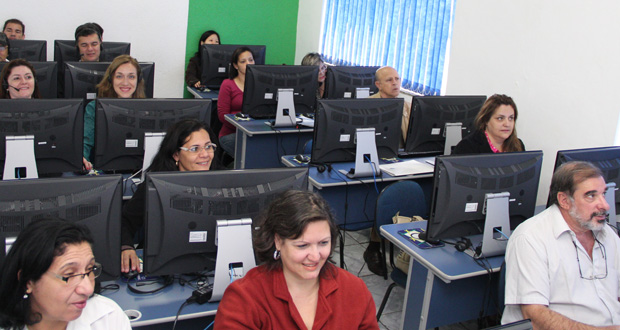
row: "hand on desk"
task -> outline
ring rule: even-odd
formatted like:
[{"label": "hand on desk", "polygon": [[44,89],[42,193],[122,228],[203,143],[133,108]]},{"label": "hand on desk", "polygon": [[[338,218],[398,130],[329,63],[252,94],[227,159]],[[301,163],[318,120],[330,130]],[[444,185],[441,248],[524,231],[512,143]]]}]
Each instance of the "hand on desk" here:
[{"label": "hand on desk", "polygon": [[199,88],[201,85],[200,81],[199,81],[195,83],[194,86],[195,88]]},{"label": "hand on desk", "polygon": [[121,273],[128,273],[132,271],[140,272],[140,262],[135,250],[133,249],[128,249],[121,252]]}]

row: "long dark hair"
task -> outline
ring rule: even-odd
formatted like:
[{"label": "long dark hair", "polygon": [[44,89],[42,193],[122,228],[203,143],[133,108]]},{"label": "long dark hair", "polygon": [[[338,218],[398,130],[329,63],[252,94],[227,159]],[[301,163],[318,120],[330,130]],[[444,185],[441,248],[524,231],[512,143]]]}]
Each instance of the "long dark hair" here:
[{"label": "long dark hair", "polygon": [[[333,215],[326,201],[318,194],[307,191],[303,191],[289,190],[277,197],[259,217],[259,228],[255,233],[253,241],[255,253],[260,261],[269,269],[277,269],[282,268],[282,263],[281,259],[275,260],[273,256],[276,249],[275,242],[276,235],[285,239],[295,239],[301,236],[309,223],[317,221],[328,221],[331,234],[331,244],[330,259],[335,247],[338,231]],[[331,267],[331,263],[327,262],[321,271],[322,275],[327,268]]]},{"label": "long dark hair", "polygon": [[523,151],[521,144],[517,136],[516,125],[518,114],[517,106],[511,97],[503,94],[495,94],[488,98],[481,108],[475,119],[474,125],[478,131],[483,132],[485,131],[487,123],[489,122],[495,111],[498,108],[502,105],[506,105],[511,106],[514,110],[514,125],[512,133],[503,143],[502,150],[505,152]]},{"label": "long dark hair", "polygon": [[[173,156],[186,141],[192,133],[204,129],[209,135],[212,142],[215,142],[215,136],[211,129],[203,123],[194,119],[185,119],[180,121],[179,121],[169,127],[157,153],[154,157],[150,166],[148,167],[147,172],[172,171],[179,171],[178,167],[175,162]],[[219,163],[214,153],[214,157],[211,162],[211,166],[210,170],[219,169]]]},{"label": "long dark hair", "polygon": [[201,36],[198,43],[198,47],[196,53],[195,52],[194,56],[200,56],[201,41],[202,42],[203,42],[212,35],[214,34],[217,35],[219,42],[221,45],[221,40],[220,36],[216,31],[212,30],[207,30],[209,31],[205,31]]},{"label": "long dark hair", "polygon": [[[33,77],[36,77],[36,73],[34,68],[31,63],[24,59],[20,59],[13,60],[6,64],[2,70],[0,75],[0,79],[2,86],[0,89],[0,98],[5,99],[11,99],[10,94],[8,91],[9,86],[8,82],[8,78],[14,68],[21,66],[25,66],[31,70]],[[35,78],[34,90],[31,98],[40,98],[40,94],[39,90],[38,85]]]},{"label": "long dark hair", "polygon": [[54,258],[63,255],[68,245],[75,245],[85,242],[89,243],[92,248],[93,239],[88,229],[82,225],[77,224],[53,217],[36,220],[27,225],[20,233],[8,253],[2,265],[0,272],[0,328],[13,329],[21,329],[26,325],[31,325],[40,322],[42,317],[39,313],[33,313],[30,298],[24,298],[28,282],[37,282],[53,263]]},{"label": "long dark hair", "polygon": [[229,79],[233,79],[238,76],[238,70],[233,66],[238,63],[240,55],[245,52],[249,52],[251,53],[253,58],[255,57],[254,53],[252,51],[249,47],[245,46],[244,46],[237,48],[233,53],[231,58],[229,74]]}]

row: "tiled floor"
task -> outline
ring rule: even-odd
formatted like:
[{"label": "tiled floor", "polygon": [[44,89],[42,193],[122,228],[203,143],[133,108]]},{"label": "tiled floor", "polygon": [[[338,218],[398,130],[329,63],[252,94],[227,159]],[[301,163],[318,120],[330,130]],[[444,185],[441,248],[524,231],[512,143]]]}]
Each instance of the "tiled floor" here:
[{"label": "tiled floor", "polygon": [[[362,278],[371,292],[375,301],[376,308],[378,309],[387,288],[392,283],[389,278],[385,280],[381,277],[369,271],[363,259],[363,253],[369,242],[369,229],[357,231],[349,231],[345,232],[345,241],[344,258],[346,269],[350,272]],[[404,289],[397,286],[393,290],[379,322],[380,329],[391,330],[395,330],[400,329],[400,321],[404,298]],[[472,321],[440,327],[439,330],[471,330],[478,329],[476,321]],[[339,249],[337,246],[332,259],[339,265],[340,259]]]}]

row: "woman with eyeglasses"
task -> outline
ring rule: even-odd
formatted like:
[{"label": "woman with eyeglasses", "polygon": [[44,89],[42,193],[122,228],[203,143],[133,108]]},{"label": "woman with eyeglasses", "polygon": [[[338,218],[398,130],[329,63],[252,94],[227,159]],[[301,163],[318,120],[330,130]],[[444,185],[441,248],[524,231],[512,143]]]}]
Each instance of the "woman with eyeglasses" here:
[{"label": "woman with eyeglasses", "polygon": [[96,278],[101,274],[101,266],[95,260],[92,250],[93,239],[88,229],[80,225],[56,218],[47,218],[32,222],[23,229],[9,251],[1,268],[0,287],[0,328],[13,330],[70,329],[131,329],[129,319],[115,302],[105,297],[93,293]]},{"label": "woman with eyeglasses", "polygon": [[316,94],[317,99],[321,99],[323,97],[325,86],[326,73],[327,69],[327,64],[323,60],[323,59],[319,53],[309,53],[305,55],[301,62],[301,65],[308,66],[319,66],[318,82],[319,84]]},{"label": "woman with eyeglasses", "polygon": [[[217,145],[213,144],[214,135],[210,129],[201,122],[193,119],[186,119],[176,123],[169,128],[147,172],[174,171],[205,171],[212,170],[219,166],[217,161],[214,161]],[[131,199],[123,208],[121,222],[121,246],[122,253],[121,272],[126,273],[132,271],[139,272],[139,260],[135,251],[134,236],[143,228],[145,205],[145,197],[146,191],[145,186],[141,183]]]}]

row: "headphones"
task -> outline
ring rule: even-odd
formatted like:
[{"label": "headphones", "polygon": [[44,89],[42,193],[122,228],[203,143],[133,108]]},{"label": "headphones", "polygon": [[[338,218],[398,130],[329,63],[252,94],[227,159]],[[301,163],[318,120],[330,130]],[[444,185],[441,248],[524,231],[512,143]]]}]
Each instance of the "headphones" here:
[{"label": "headphones", "polygon": [[320,173],[324,173],[327,170],[329,174],[333,169],[332,165],[329,163],[310,163],[312,162],[308,163],[308,166],[315,167],[316,167],[318,172]]},{"label": "headphones", "polygon": [[76,52],[80,61],[82,59],[82,55],[79,48],[78,42],[78,38],[82,36],[88,36],[93,34],[97,34],[100,44],[100,59],[101,59],[103,51],[102,31],[97,28],[91,23],[87,23],[79,27],[78,27],[75,33],[75,44]]},{"label": "headphones", "polygon": [[463,252],[472,247],[472,243],[471,240],[465,237],[463,237],[455,243],[455,249],[460,252]]}]

